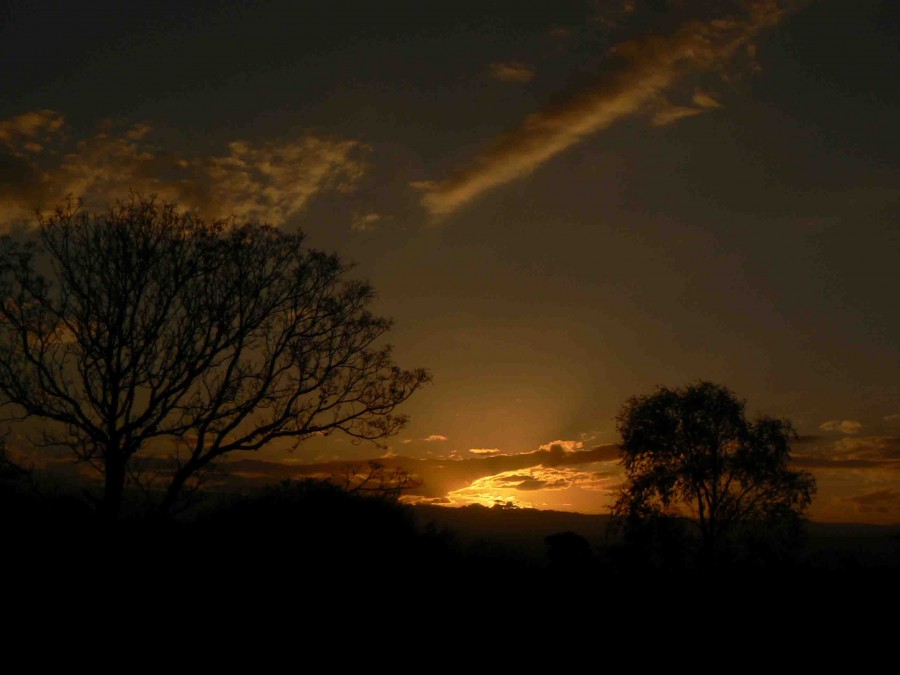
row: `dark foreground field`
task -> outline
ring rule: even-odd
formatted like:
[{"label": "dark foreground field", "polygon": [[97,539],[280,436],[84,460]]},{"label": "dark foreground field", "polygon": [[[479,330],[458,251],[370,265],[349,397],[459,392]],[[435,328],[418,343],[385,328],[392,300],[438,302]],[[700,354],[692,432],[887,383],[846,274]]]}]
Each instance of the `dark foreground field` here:
[{"label": "dark foreground field", "polygon": [[710,597],[732,610],[748,604],[771,608],[773,603],[809,606],[795,598],[895,598],[900,561],[898,527],[809,523],[800,545],[732,555],[712,565],[698,563],[690,551],[628,546],[609,527],[609,517],[530,510],[404,506],[392,500],[351,495],[327,483],[284,483],[252,495],[212,498],[178,519],[130,517],[113,524],[98,522],[88,503],[78,496],[39,497],[21,490],[4,489],[0,503],[0,519],[4,534],[3,577],[8,601],[54,603],[65,597],[69,606],[95,602],[189,604],[203,611],[222,606],[263,608],[284,603],[325,608],[356,607],[354,611],[396,613],[485,602],[510,607],[597,603],[607,608],[681,605],[689,610]]},{"label": "dark foreground field", "polygon": [[213,500],[179,519],[126,518],[114,525],[99,523],[83,500],[72,497],[44,500],[4,494],[0,508],[4,537],[2,567],[4,613],[15,620],[6,638],[37,630],[39,635],[123,633],[136,640],[156,635],[165,642],[214,638],[218,655],[239,646],[256,649],[276,639],[313,648],[337,644],[357,655],[361,639],[392,649],[417,641],[446,646],[447,635],[489,646],[497,656],[518,624],[538,647],[563,640],[621,647],[614,635],[640,633],[649,648],[663,639],[676,646],[702,626],[706,637],[719,634],[746,649],[753,635],[776,635],[789,642],[797,627],[811,622],[866,633],[889,628],[877,617],[897,610],[900,548],[896,529],[813,524],[804,545],[779,558],[734,559],[713,568],[671,563],[657,551],[637,551],[607,534],[607,518],[555,512],[404,506],[388,500],[348,495],[328,484],[286,484],[248,496]]}]

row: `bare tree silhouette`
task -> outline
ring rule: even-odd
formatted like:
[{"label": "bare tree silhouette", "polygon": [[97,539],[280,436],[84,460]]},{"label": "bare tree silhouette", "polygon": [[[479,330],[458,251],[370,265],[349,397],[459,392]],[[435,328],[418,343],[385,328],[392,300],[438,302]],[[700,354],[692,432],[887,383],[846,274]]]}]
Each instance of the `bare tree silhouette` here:
[{"label": "bare tree silhouette", "polygon": [[35,417],[48,421],[46,443],[63,445],[104,474],[102,510],[110,519],[119,515],[127,476],[137,470],[137,453],[157,457],[164,446],[173,460],[158,507],[164,512],[172,510],[192,481],[226,453],[256,450],[280,438],[295,442],[340,430],[356,439],[376,441],[396,433],[406,421],[394,409],[431,378],[424,369],[402,370],[393,364],[390,346],[376,346],[392,323],[367,311],[374,292],[368,284],[347,278],[349,267],[336,256],[305,248],[303,236],[260,224],[237,224],[231,221],[204,222],[152,197],[135,196],[103,213],[88,213],[71,199],[48,217],[39,217],[37,238],[26,242],[4,236],[0,245],[0,396],[12,419]]},{"label": "bare tree silhouette", "polygon": [[383,463],[372,459],[364,464],[358,463],[351,463],[345,466],[342,472],[331,477],[330,481],[341,487],[349,493],[384,497],[393,500],[398,499],[404,491],[420,487],[423,482],[410,472],[400,467],[389,468]]}]

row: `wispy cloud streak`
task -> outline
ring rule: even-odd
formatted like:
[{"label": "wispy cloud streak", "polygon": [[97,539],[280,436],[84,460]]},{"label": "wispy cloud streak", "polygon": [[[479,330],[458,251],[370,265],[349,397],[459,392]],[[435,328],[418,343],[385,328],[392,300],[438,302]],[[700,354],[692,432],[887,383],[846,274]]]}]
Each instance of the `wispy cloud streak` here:
[{"label": "wispy cloud streak", "polygon": [[528,83],[534,76],[534,70],[525,64],[518,62],[493,62],[488,67],[488,72],[489,76],[495,79],[507,82],[520,83]]},{"label": "wispy cloud streak", "polygon": [[[525,176],[555,156],[586,138],[605,129],[618,120],[644,112],[665,100],[665,93],[681,83],[689,74],[721,68],[740,50],[748,48],[760,30],[778,23],[786,12],[781,3],[770,0],[742,3],[738,13],[687,21],[667,36],[654,35],[618,44],[612,51],[614,65],[591,85],[576,93],[567,100],[530,115],[516,128],[496,139],[487,151],[446,180],[417,182],[412,185],[422,191],[421,203],[433,217],[447,216],[487,191]],[[684,107],[655,118],[655,124],[662,124],[715,107],[719,104],[706,94],[694,100],[696,107]]]}]

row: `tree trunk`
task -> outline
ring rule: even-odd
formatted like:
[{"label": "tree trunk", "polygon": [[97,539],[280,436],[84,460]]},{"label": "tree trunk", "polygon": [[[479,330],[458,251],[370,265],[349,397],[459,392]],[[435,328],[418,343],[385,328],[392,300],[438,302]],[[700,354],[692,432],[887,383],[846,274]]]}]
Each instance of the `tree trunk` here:
[{"label": "tree trunk", "polygon": [[166,516],[170,515],[177,502],[185,483],[193,470],[189,465],[185,465],[175,473],[166,491],[166,493],[159,507],[158,512],[160,516]]},{"label": "tree trunk", "polygon": [[101,515],[106,522],[113,522],[117,520],[121,510],[125,478],[125,460],[118,451],[108,451],[105,458],[105,470],[104,493],[101,509]]}]

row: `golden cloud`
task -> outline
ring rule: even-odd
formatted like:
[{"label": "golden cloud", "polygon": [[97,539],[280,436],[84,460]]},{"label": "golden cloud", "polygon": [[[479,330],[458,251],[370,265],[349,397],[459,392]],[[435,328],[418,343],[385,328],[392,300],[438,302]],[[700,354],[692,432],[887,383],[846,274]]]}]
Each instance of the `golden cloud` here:
[{"label": "golden cloud", "polygon": [[676,105],[671,103],[664,96],[660,96],[657,108],[651,119],[651,124],[655,126],[664,126],[684,118],[698,115],[721,106],[711,95],[701,90],[695,90],[691,101],[693,105]]},{"label": "golden cloud", "polygon": [[553,451],[558,448],[565,452],[573,452],[582,448],[583,448],[583,442],[575,440],[556,440],[549,443],[539,446],[539,450],[546,451]]},{"label": "golden cloud", "polygon": [[845,437],[836,441],[827,449],[811,449],[795,453],[792,463],[801,468],[834,470],[853,469],[881,471],[893,471],[900,470],[900,437],[890,436]]},{"label": "golden cloud", "polygon": [[887,488],[855,496],[845,498],[845,501],[849,502],[854,505],[861,514],[878,516],[883,517],[900,517],[900,491],[892,488]]},{"label": "golden cloud", "polygon": [[[733,14],[721,13],[709,18],[687,20],[669,35],[652,35],[618,44],[611,50],[614,66],[593,83],[562,102],[530,115],[516,128],[496,139],[486,151],[446,180],[415,182],[412,186],[422,191],[421,204],[434,217],[447,216],[487,191],[523,177],[568,148],[605,129],[618,120],[658,107],[661,98],[690,75],[700,72],[721,69],[742,49],[746,51],[760,30],[778,23],[785,13],[783,3],[772,0],[741,2]],[[713,98],[701,94],[694,102],[696,107],[675,107],[650,120],[657,124],[664,124],[712,108]],[[734,7],[733,3],[721,3],[725,7]]]},{"label": "golden cloud", "polygon": [[874,459],[890,461],[900,461],[900,438],[892,436],[866,436],[842,438],[834,443],[834,451],[838,457],[852,459]]},{"label": "golden cloud", "polygon": [[709,94],[707,92],[700,90],[695,90],[692,101],[695,105],[701,108],[710,109],[721,107],[721,104]]},{"label": "golden cloud", "polygon": [[[558,493],[572,489],[587,491],[597,493],[593,500],[598,504],[612,493],[615,478],[613,473],[584,471],[569,467],[552,467],[536,466],[523,471],[509,471],[478,478],[465,487],[447,492],[446,498],[454,505],[478,504],[487,505],[498,504],[510,504],[521,507],[532,506],[537,493],[541,493],[540,499],[548,499],[547,491]],[[522,492],[532,496],[523,499]]]},{"label": "golden cloud", "polygon": [[[471,486],[476,481],[499,475],[525,475],[536,480],[544,480],[550,474],[545,471],[559,470],[557,478],[568,475],[568,470],[578,466],[577,472],[586,474],[578,482],[579,487],[590,485],[593,480],[606,479],[607,474],[619,476],[621,470],[612,464],[621,458],[618,445],[597,446],[588,450],[578,449],[567,451],[556,441],[535,451],[513,454],[485,453],[467,457],[431,458],[421,459],[404,456],[383,457],[377,460],[389,470],[402,469],[422,480],[422,486],[417,491],[419,497],[434,498],[446,497],[450,492]],[[312,477],[343,476],[350,465],[359,461],[338,460],[314,464],[283,463],[247,458],[224,463],[222,468],[231,475],[231,480],[236,483],[265,475],[268,481]],[[515,491],[515,487],[507,486],[509,492]]]},{"label": "golden cloud", "polygon": [[590,472],[582,471],[569,467],[557,468],[539,467],[531,467],[527,472],[504,472],[476,480],[472,483],[471,488],[476,490],[487,489],[514,489],[524,491],[529,491],[541,489],[552,490],[561,490],[577,486],[583,489],[596,490],[605,490],[610,478],[599,472]]},{"label": "golden cloud", "polygon": [[839,431],[846,434],[856,434],[861,430],[862,426],[860,422],[852,420],[831,420],[822,424],[819,428],[824,431]]},{"label": "golden cloud", "polygon": [[127,197],[130,191],[156,194],[206,218],[235,217],[240,220],[261,220],[277,226],[304,209],[313,196],[322,192],[352,190],[366,171],[364,157],[368,148],[359,142],[320,137],[307,133],[294,138],[258,143],[236,141],[228,144],[225,154],[209,156],[185,156],[172,152],[162,152],[152,141],[152,128],[141,124],[120,128],[106,121],[93,136],[70,144],[62,115],[45,109],[0,122],[0,161],[0,179],[0,220],[7,224],[29,221],[36,210],[52,209],[69,194],[82,198],[89,208],[103,207],[113,199]]},{"label": "golden cloud", "polygon": [[43,148],[41,144],[61,129],[64,124],[64,120],[62,115],[52,110],[40,110],[30,112],[5,120],[0,120],[0,142],[17,157],[20,153],[33,154],[41,152]]},{"label": "golden cloud", "polygon": [[376,224],[384,218],[378,213],[371,212],[369,213],[354,213],[351,228],[353,231],[358,232],[370,231],[376,228]]},{"label": "golden cloud", "polygon": [[518,62],[493,62],[488,67],[488,73],[490,77],[506,82],[521,83],[528,83],[534,76],[534,72],[528,65]]}]

